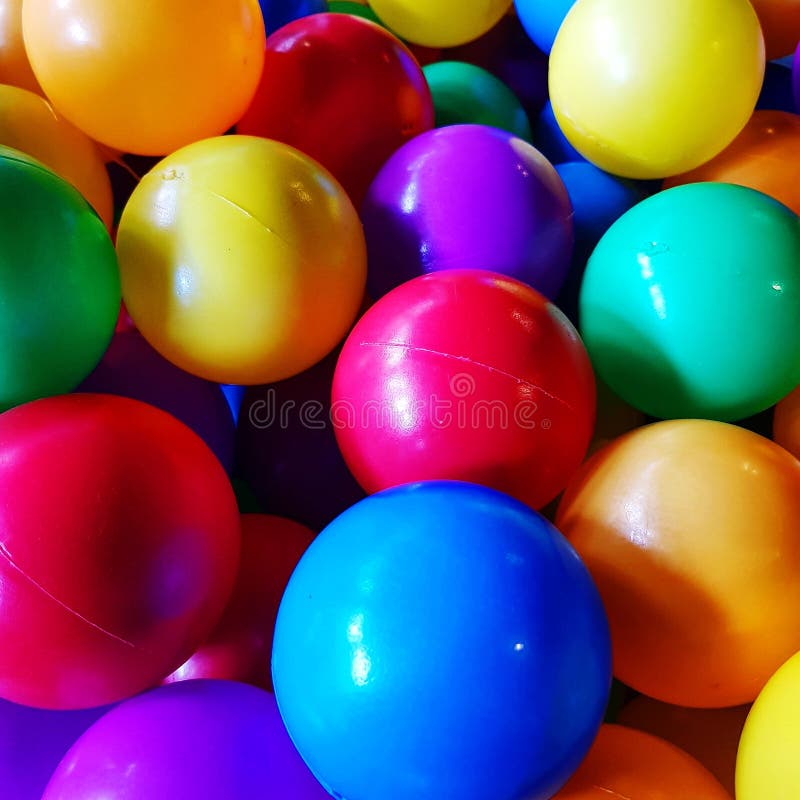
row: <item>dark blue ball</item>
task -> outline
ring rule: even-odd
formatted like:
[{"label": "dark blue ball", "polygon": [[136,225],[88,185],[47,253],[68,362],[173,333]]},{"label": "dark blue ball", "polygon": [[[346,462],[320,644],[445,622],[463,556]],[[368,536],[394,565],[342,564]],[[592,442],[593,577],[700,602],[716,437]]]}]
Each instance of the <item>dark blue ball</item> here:
[{"label": "dark blue ball", "polygon": [[259,0],[265,24],[266,31],[268,35],[287,24],[297,19],[313,14],[327,12],[327,0]]}]

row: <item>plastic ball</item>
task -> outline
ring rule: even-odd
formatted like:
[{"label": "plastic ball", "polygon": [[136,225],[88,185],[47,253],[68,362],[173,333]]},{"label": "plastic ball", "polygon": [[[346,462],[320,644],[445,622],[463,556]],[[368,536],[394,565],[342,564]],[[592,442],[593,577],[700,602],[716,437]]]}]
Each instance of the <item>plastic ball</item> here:
[{"label": "plastic ball", "polygon": [[116,334],[96,370],[77,388],[80,392],[117,395],[148,403],[169,413],[193,430],[211,449],[228,472],[232,469],[234,456],[235,424],[226,399],[219,385],[202,380],[180,370],[164,359],[134,329]]},{"label": "plastic ball", "polygon": [[533,141],[536,147],[555,165],[570,162],[586,162],[584,158],[572,145],[562,131],[556,118],[551,101],[547,100],[534,126],[533,133]]},{"label": "plastic ball", "polygon": [[544,800],[562,785],[586,753],[602,719],[610,683],[609,640],[603,609],[589,576],[569,545],[543,517],[500,493],[470,484],[436,482],[401,487],[366,499],[343,514],[316,539],[298,565],[282,601],[276,627],[272,667],[277,700],[290,735],[314,773],[335,797],[393,800],[409,797],[514,800]]},{"label": "plastic ball", "polygon": [[765,38],[767,59],[776,59],[794,52],[800,37],[800,0],[751,0],[759,18]]},{"label": "plastic ball", "polygon": [[580,297],[581,331],[598,375],[623,399],[650,415],[663,418],[698,417],[728,420],[742,419],[770,407],[800,383],[800,339],[796,334],[800,313],[800,223],[796,215],[772,199],[750,189],[716,182],[681,186],[649,198],[632,209],[611,227],[589,260]]},{"label": "plastic ball", "polygon": [[422,70],[406,46],[383,28],[348,14],[322,14],[295,21],[269,37],[265,64],[260,85],[252,104],[238,126],[239,133],[261,136],[287,143],[319,161],[341,182],[355,204],[359,205],[371,181],[386,159],[403,144],[434,125],[433,102]]},{"label": "plastic ball", "polygon": [[165,683],[199,679],[221,679],[237,681],[271,689],[270,663],[274,626],[280,602],[289,579],[300,558],[314,539],[315,534],[304,526],[287,519],[259,514],[243,514],[241,518],[242,544],[239,573],[234,593],[220,622],[209,638],[185,663],[166,679]]},{"label": "plastic ball", "polygon": [[559,30],[565,18],[577,0],[548,0],[544,2],[540,0],[515,0],[515,8],[520,20],[534,43],[545,53],[550,53]]},{"label": "plastic ball", "polygon": [[338,353],[334,353],[312,369],[286,381],[249,389],[243,400],[237,435],[238,469],[265,509],[272,513],[299,521],[318,532],[341,513],[364,497],[364,492],[350,472],[338,447],[331,416],[331,390]]},{"label": "plastic ball", "polygon": [[380,171],[365,200],[362,214],[369,255],[368,293],[376,299],[407,280],[424,274],[455,269],[484,269],[504,274],[529,284],[550,297],[554,297],[567,277],[574,241],[572,210],[566,189],[551,164],[529,144],[504,131],[479,125],[460,125],[436,130],[420,136],[397,152]]},{"label": "plastic ball", "polygon": [[357,2],[353,2],[346,0],[329,0],[327,10],[332,13],[344,13],[354,15],[373,22],[377,24],[382,25],[381,21],[370,7]]},{"label": "plastic ball", "polygon": [[730,795],[709,771],[688,754],[657,737],[618,725],[604,725],[585,760],[563,790],[555,795],[551,800],[608,800],[613,797],[628,800],[660,800],[664,798],[693,798],[705,800],[731,800]]},{"label": "plastic ball", "polygon": [[366,253],[360,221],[346,194],[327,171],[305,155],[285,145],[253,137],[226,136],[195,143],[160,162],[139,184],[122,214],[117,241],[124,300],[137,328],[162,355],[184,370],[216,382],[246,385],[280,380],[307,369],[328,354],[346,334],[362,302],[366,271]]},{"label": "plastic ball", "polygon": [[39,397],[71,391],[96,366],[112,337],[120,305],[119,275],[114,249],[104,225],[75,188],[21,152],[0,146],[0,294],[3,298],[0,325],[0,411]]},{"label": "plastic ball", "polygon": [[428,0],[423,5],[416,0],[370,0],[369,4],[385,24],[400,37],[414,43],[431,47],[454,47],[472,41],[488,31],[503,17],[511,5],[512,0],[483,0],[479,2],[464,3],[460,0]]},{"label": "plastic ball", "polygon": [[796,723],[800,709],[800,653],[786,662],[771,678],[759,696],[747,719],[739,746],[736,768],[736,800],[782,800],[796,796],[800,790],[800,738]]},{"label": "plastic ball", "polygon": [[482,68],[464,62],[444,61],[426,66],[423,71],[432,93],[434,105],[436,127],[474,123],[500,128],[528,141],[532,138],[530,123],[520,102],[511,90],[500,80]]},{"label": "plastic ball", "polygon": [[234,585],[239,553],[239,517],[228,479],[215,457],[194,433],[166,413],[138,401],[103,395],[70,395],[33,402],[0,415],[0,479],[5,490],[2,514],[3,559],[0,568],[0,602],[6,612],[0,616],[0,697],[36,707],[59,709],[90,707],[120,700],[155,684],[186,660],[217,624]]},{"label": "plastic ball", "polygon": [[592,435],[595,410],[595,386],[590,364],[578,335],[565,317],[538,292],[519,282],[493,273],[474,270],[451,270],[424,276],[402,285],[374,305],[354,328],[342,350],[333,383],[333,423],[344,458],[360,484],[370,493],[415,480],[446,479],[467,480],[503,491],[538,509],[548,504],[563,488],[583,458]]},{"label": "plastic ball", "polygon": [[795,114],[797,107],[794,96],[792,67],[778,62],[769,62],[766,66],[764,81],[757,105],[755,110],[766,110],[783,111]]},{"label": "plastic ball", "polygon": [[24,0],[23,27],[26,48],[36,76],[57,112],[96,140],[124,152],[162,156],[194,141],[221,134],[237,122],[248,106],[257,85],[264,58],[264,28],[258,0],[160,0],[156,3],[110,3],[106,0]]},{"label": "plastic ball", "polygon": [[794,527],[786,522],[800,515],[800,462],[769,440],[735,426],[704,420],[681,420],[655,424],[627,434],[593,456],[571,481],[559,508],[556,525],[573,544],[597,582],[610,618],[616,676],[626,685],[653,698],[678,705],[711,708],[740,705],[753,701],[774,670],[800,647],[800,588],[796,580],[800,559]]},{"label": "plastic ball", "polygon": [[633,178],[661,178],[691,170],[717,155],[738,135],[752,113],[761,89],[765,68],[764,44],[758,19],[749,0],[649,0],[578,0],[564,21],[552,49],[550,65],[550,93],[556,117],[568,140],[589,160],[607,172]]},{"label": "plastic ball", "polygon": [[714,159],[695,170],[670,179],[664,183],[667,188],[688,183],[705,182],[730,183],[755,189],[783,203],[796,213],[800,213],[800,166],[796,162],[795,156],[800,148],[800,117],[792,113],[777,111],[757,111],[734,142]]},{"label": "plastic ball", "polygon": [[106,709],[94,709],[90,711],[60,712],[35,709],[0,700],[0,784],[4,796],[10,800],[39,800],[53,772],[62,758],[80,735],[104,713]]},{"label": "plastic ball", "polygon": [[641,696],[636,698],[623,708],[617,718],[620,724],[657,736],[680,748],[696,759],[714,775],[732,797],[734,793],[735,766],[739,741],[750,706],[721,709],[693,709],[670,705]]},{"label": "plastic ball", "polygon": [[116,707],[98,721],[72,746],[53,776],[41,800],[129,800],[133,798],[201,798],[205,800],[230,800],[234,798],[291,798],[295,800],[329,800],[327,796],[300,759],[284,729],[273,696],[252,686],[224,681],[193,681],[153,690]]},{"label": "plastic ball", "polygon": [[39,94],[43,93],[30,65],[25,48],[22,31],[22,0],[0,0],[0,84],[16,86]]},{"label": "plastic ball", "polygon": [[[795,55],[793,66],[793,94],[796,108],[800,109],[800,59]],[[800,50],[800,45],[798,45],[798,50]]]},{"label": "plastic ball", "polygon": [[778,403],[774,412],[773,437],[777,444],[783,447],[800,460],[800,387],[798,387]]},{"label": "plastic ball", "polygon": [[237,427],[243,400],[246,392],[246,387],[230,384],[222,384],[221,388],[225,397],[235,424]]},{"label": "plastic ball", "polygon": [[259,0],[267,35],[297,19],[311,15],[326,12],[328,8],[325,0]]}]

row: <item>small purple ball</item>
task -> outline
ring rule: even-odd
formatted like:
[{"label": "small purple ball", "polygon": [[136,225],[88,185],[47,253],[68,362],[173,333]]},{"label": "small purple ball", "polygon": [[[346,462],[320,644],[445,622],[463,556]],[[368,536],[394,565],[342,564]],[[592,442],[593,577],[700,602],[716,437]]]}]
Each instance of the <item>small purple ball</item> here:
[{"label": "small purple ball", "polygon": [[478,125],[456,125],[424,133],[405,145],[390,158],[373,182],[362,209],[369,259],[368,293],[376,300],[395,287],[422,274],[448,269],[484,269],[504,274],[529,284],[550,298],[556,297],[568,273],[574,247],[573,214],[567,190],[553,166],[531,145],[505,131]]},{"label": "small purple ball", "polygon": [[800,109],[800,44],[798,44],[792,67],[792,80],[794,100],[794,105],[796,109]]},{"label": "small purple ball", "polygon": [[229,800],[236,798],[291,798],[295,800],[324,800],[328,797],[295,750],[281,720],[274,695],[254,687],[231,682],[202,680],[179,683],[156,689],[118,705],[98,721],[75,743],[58,766],[41,800],[105,800],[160,799]]}]

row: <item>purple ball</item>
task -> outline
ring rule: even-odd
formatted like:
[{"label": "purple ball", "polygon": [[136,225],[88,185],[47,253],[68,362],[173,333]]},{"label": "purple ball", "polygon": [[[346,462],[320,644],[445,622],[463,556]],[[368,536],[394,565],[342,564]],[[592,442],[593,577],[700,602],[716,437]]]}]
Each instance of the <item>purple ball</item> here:
[{"label": "purple ball", "polygon": [[159,800],[191,798],[198,800],[262,799],[324,800],[328,797],[295,750],[281,720],[274,695],[254,687],[233,682],[198,680],[161,687],[118,705],[91,727],[73,746],[58,766],[41,800]]},{"label": "purple ball", "polygon": [[480,125],[457,125],[426,132],[405,145],[390,158],[374,181],[361,209],[369,255],[368,292],[375,300],[400,284],[426,273],[447,269],[484,269],[504,274],[528,283],[551,299],[557,295],[567,275],[574,247],[573,215],[568,193],[553,166],[531,145],[505,131]]},{"label": "purple ball", "polygon": [[107,709],[68,712],[39,710],[0,700],[0,797],[10,800],[39,800],[53,772],[62,758],[82,733],[94,723]]},{"label": "purple ball", "polygon": [[800,109],[800,44],[798,44],[792,66],[792,81],[794,100],[794,106],[796,109]]},{"label": "purple ball", "polygon": [[242,402],[237,433],[237,469],[267,513],[290,518],[318,532],[345,510],[363,498],[365,494],[348,469],[340,452],[331,421],[331,389],[338,353],[333,353],[313,368],[290,379],[275,384],[248,388]]},{"label": "purple ball", "polygon": [[115,335],[103,359],[76,391],[83,392],[117,395],[141,401],[166,411],[195,431],[209,446],[227,471],[232,471],[235,443],[235,425],[229,404],[220,386],[189,374],[170,363],[155,351],[136,330],[126,330]]}]

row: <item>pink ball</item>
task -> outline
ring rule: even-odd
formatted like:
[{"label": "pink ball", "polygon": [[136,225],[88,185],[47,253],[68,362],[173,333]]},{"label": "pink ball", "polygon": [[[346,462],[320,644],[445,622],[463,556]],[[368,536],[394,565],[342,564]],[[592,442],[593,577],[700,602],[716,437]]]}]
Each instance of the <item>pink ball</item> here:
[{"label": "pink ball", "polygon": [[340,449],[355,477],[369,493],[419,480],[454,479],[483,484],[507,493],[538,509],[556,497],[583,460],[592,434],[595,412],[595,383],[589,360],[580,338],[565,316],[533,288],[516,280],[481,270],[455,270],[429,274],[405,283],[384,297],[366,313],[345,342],[334,377],[332,416]]}]

